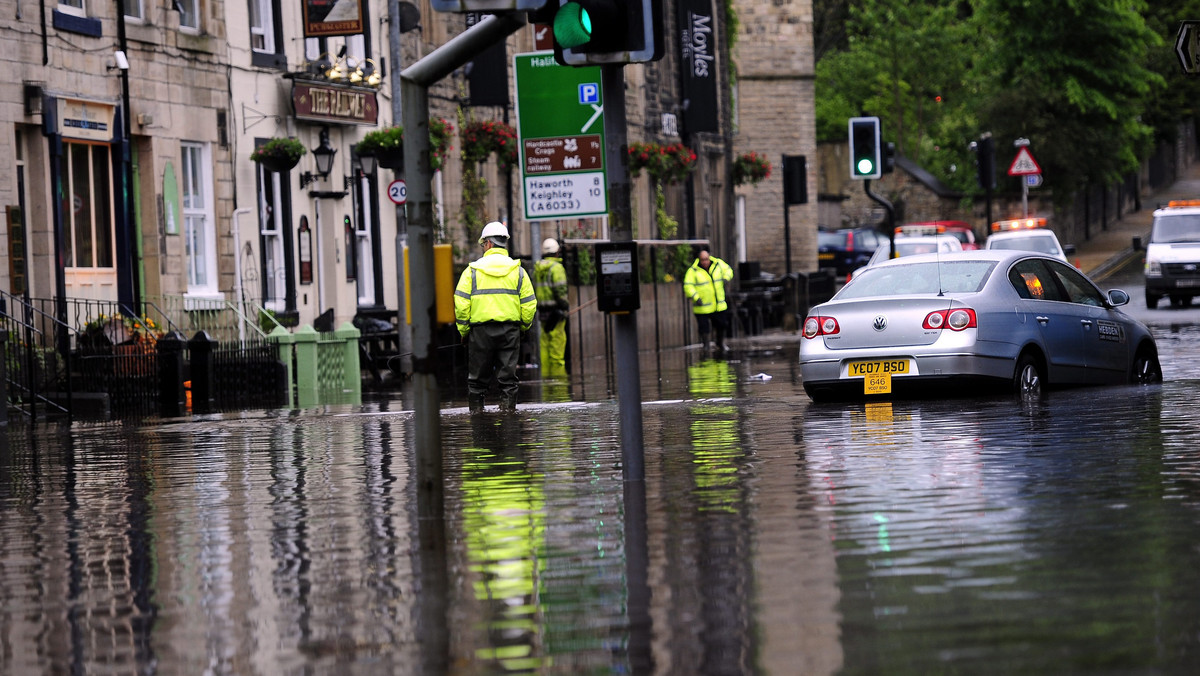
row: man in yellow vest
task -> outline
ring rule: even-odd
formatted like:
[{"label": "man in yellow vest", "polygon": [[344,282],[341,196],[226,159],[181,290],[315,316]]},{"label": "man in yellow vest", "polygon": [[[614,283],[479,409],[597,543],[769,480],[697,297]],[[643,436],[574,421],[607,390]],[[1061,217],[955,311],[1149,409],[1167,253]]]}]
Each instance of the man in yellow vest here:
[{"label": "man in yellow vest", "polygon": [[534,267],[533,282],[537,298],[540,329],[540,352],[543,376],[565,376],[566,324],[566,317],[569,306],[566,271],[558,254],[560,249],[557,239],[549,238],[542,243],[542,258]]},{"label": "man in yellow vest", "polygon": [[705,246],[699,252],[696,260],[684,275],[684,294],[692,303],[694,314],[697,320],[699,334],[706,351],[710,349],[709,335],[715,328],[717,348],[722,353],[726,353],[725,338],[728,328],[728,306],[726,300],[726,283],[733,279],[732,269],[721,259],[712,256]]},{"label": "man in yellow vest", "polygon": [[478,241],[485,253],[465,269],[457,285],[454,298],[457,327],[468,348],[468,402],[471,413],[483,411],[485,393],[494,377],[501,391],[501,411],[515,411],[518,391],[517,365],[522,333],[530,328],[537,308],[537,302],[531,280],[518,261],[510,257],[507,250],[509,231],[501,222],[491,222],[485,226]]}]

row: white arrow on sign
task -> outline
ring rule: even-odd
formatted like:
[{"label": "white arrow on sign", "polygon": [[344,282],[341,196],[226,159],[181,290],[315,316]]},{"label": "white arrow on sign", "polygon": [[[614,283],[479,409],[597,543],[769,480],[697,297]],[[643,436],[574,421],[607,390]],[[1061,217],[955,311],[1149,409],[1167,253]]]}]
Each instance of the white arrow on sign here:
[{"label": "white arrow on sign", "polygon": [[1175,48],[1181,65],[1185,73],[1192,74],[1200,72],[1200,21],[1185,20],[1180,22]]},{"label": "white arrow on sign", "polygon": [[1042,184],[1043,180],[1041,174],[1030,174],[1025,175],[1025,179],[1027,187],[1038,187]]}]

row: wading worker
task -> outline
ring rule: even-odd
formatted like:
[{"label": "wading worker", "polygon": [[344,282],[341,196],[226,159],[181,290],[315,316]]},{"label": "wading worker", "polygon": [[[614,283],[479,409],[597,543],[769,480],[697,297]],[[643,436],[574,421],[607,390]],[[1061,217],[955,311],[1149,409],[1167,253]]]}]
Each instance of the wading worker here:
[{"label": "wading worker", "polygon": [[710,332],[715,330],[717,347],[723,354],[726,350],[725,339],[728,328],[728,315],[726,297],[726,283],[733,278],[732,269],[721,259],[711,256],[705,246],[699,252],[696,260],[684,275],[684,294],[692,303],[693,312],[696,318],[700,337],[706,351],[710,349]]},{"label": "wading worker", "polygon": [[468,348],[468,402],[471,413],[482,411],[486,392],[492,380],[496,381],[501,393],[500,410],[513,411],[517,408],[518,380],[516,371],[522,332],[530,328],[538,306],[531,280],[518,261],[510,257],[507,250],[509,231],[501,222],[490,222],[484,228],[478,241],[485,253],[464,270],[457,285],[454,298],[457,327]]},{"label": "wading worker", "polygon": [[548,238],[542,244],[542,258],[534,267],[533,282],[536,295],[540,330],[540,354],[543,376],[565,376],[566,324],[566,317],[569,306],[567,279],[565,269],[559,256],[560,247],[556,239]]}]

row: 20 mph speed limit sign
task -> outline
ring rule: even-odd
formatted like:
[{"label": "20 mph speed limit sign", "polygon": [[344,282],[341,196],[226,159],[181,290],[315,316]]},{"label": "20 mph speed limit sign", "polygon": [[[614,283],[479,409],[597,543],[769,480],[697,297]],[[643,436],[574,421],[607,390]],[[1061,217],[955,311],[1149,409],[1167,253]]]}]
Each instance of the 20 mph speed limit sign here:
[{"label": "20 mph speed limit sign", "polygon": [[391,182],[388,187],[388,195],[391,201],[398,205],[402,205],[406,203],[407,191],[405,180],[398,179]]}]

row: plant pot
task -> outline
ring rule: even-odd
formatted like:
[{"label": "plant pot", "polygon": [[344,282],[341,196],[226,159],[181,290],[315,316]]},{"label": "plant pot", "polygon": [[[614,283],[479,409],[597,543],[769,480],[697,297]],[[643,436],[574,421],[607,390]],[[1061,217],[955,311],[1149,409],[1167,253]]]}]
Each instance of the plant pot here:
[{"label": "plant pot", "polygon": [[380,150],[375,153],[378,165],[383,168],[396,170],[403,168],[404,156],[402,147],[397,149]]},{"label": "plant pot", "polygon": [[294,160],[285,156],[283,157],[264,157],[258,162],[268,171],[282,173],[289,171],[298,164],[299,158]]}]

